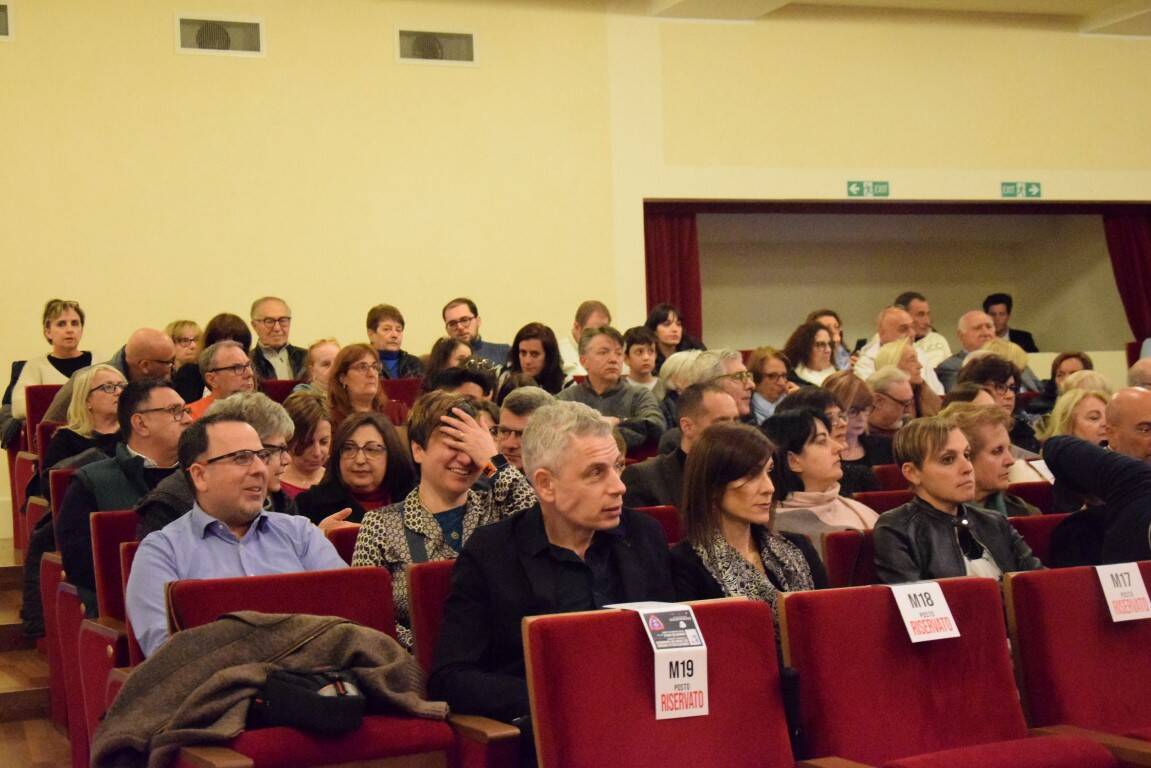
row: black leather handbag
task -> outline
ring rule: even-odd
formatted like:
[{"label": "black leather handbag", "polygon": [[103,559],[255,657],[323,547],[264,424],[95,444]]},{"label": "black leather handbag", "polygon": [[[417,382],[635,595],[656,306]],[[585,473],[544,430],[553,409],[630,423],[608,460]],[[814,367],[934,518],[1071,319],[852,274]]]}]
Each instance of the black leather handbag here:
[{"label": "black leather handbag", "polygon": [[292,671],[288,670],[275,670],[270,673],[264,687],[253,697],[247,720],[248,729],[287,726],[327,734],[339,734],[355,730],[361,726],[366,703],[353,675],[345,670]]}]

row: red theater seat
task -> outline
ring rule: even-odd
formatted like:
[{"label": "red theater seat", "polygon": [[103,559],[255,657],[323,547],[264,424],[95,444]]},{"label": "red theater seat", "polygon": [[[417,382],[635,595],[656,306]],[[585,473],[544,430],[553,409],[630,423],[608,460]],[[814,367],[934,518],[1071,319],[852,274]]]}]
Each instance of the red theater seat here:
[{"label": "red theater seat", "polygon": [[37,435],[37,427],[43,419],[52,401],[63,385],[49,384],[47,385],[30,385],[25,388],[26,414],[26,433],[30,449],[41,455],[44,449],[35,442]]},{"label": "red theater seat", "polygon": [[80,672],[80,659],[78,649],[78,641],[81,623],[84,619],[84,609],[75,586],[62,581],[58,586],[54,609],[57,613],[56,626],[60,639],[62,680],[67,712],[67,729],[73,768],[89,768],[89,734],[84,713],[84,703]]},{"label": "red theater seat", "polygon": [[1011,484],[1008,488],[1007,493],[1015,495],[1036,507],[1044,514],[1050,514],[1054,509],[1053,485],[1043,480],[1039,481],[1018,483]]},{"label": "red theater seat", "polygon": [[676,545],[682,538],[682,526],[679,512],[674,506],[666,505],[664,506],[639,507],[634,510],[643,513],[655,518],[660,524],[663,529],[669,545]]},{"label": "red theater seat", "polygon": [[911,644],[889,587],[881,586],[783,594],[784,662],[798,674],[799,721],[805,754],[812,756],[834,755],[891,768],[1018,768],[1082,768],[1119,765],[1107,750],[1086,739],[1053,736],[1029,737],[1015,685],[998,586],[992,579],[963,578],[939,580],[961,637]]},{"label": "red theater seat", "polygon": [[1014,526],[1039,560],[1045,564],[1049,562],[1052,535],[1054,530],[1069,514],[1050,514],[1034,516],[1020,516],[1008,518],[1009,522]]},{"label": "red theater seat", "polygon": [[326,536],[342,559],[350,565],[352,561],[356,541],[360,528],[360,524],[349,524],[349,525],[333,529],[326,532]]},{"label": "red theater seat", "polygon": [[272,400],[282,404],[292,392],[295,387],[301,383],[297,380],[290,380],[270,379],[260,382],[259,389]]},{"label": "red theater seat", "polygon": [[61,559],[58,552],[48,552],[43,555],[40,564],[40,591],[43,610],[45,633],[45,643],[49,675],[49,688],[50,716],[53,723],[61,728],[67,728],[68,716],[64,684],[63,660],[60,642],[60,635],[57,625],[57,613],[58,588],[64,578]]},{"label": "red theater seat", "polygon": [[914,496],[910,490],[887,490],[854,493],[853,498],[879,513],[885,512],[910,501]]},{"label": "red theater seat", "polygon": [[708,649],[709,715],[669,720],[655,720],[653,686],[653,651],[636,613],[611,610],[530,617],[524,620],[523,633],[535,736],[540,768],[598,768],[604,766],[760,766],[767,768],[794,765],[780,691],[771,606],[737,598],[692,603]]},{"label": "red theater seat", "polygon": [[898,464],[887,464],[883,465],[876,465],[871,468],[876,476],[880,484],[881,489],[893,491],[908,489],[909,485]]},{"label": "red theater seat", "polygon": [[848,530],[824,533],[822,540],[829,587],[844,587],[879,584],[874,562],[874,542],[872,530],[861,531]]},{"label": "red theater seat", "polygon": [[389,400],[403,403],[409,410],[420,394],[423,381],[421,378],[406,378],[402,379],[381,379],[381,385]]},{"label": "red theater seat", "polygon": [[120,545],[124,542],[135,540],[139,516],[132,510],[98,511],[90,515],[95,583],[100,616],[124,621],[125,617],[124,590],[120,557]]},{"label": "red theater seat", "polygon": [[430,675],[443,617],[444,607],[451,590],[451,577],[455,562],[452,560],[415,564],[407,567],[411,621],[415,645],[415,655],[426,675]]}]

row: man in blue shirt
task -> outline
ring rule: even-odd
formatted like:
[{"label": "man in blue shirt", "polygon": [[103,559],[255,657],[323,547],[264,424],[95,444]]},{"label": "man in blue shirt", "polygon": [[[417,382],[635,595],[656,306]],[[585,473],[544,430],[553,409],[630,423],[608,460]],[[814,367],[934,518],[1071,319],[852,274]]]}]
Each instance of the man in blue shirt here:
[{"label": "man in blue shirt", "polygon": [[204,417],[184,431],[179,444],[179,462],[194,491],[196,501],[190,512],[143,539],[133,563],[126,594],[127,613],[144,654],[151,655],[168,637],[165,584],[178,579],[232,577],[342,568],[347,566],[327,539],[307,518],[263,511],[271,451],[263,446],[253,426],[226,415],[213,414]]}]

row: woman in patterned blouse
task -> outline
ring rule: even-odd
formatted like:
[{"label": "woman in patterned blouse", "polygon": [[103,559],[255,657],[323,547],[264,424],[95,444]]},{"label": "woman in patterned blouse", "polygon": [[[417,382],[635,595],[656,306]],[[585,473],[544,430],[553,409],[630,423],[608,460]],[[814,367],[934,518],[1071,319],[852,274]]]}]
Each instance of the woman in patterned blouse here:
[{"label": "woman in patterned blouse", "polygon": [[352,566],[385,566],[392,572],[398,640],[411,649],[410,615],[405,567],[410,564],[456,558],[464,542],[476,528],[502,519],[536,504],[536,496],[527,479],[498,453],[491,433],[479,423],[477,402],[471,397],[437,391],[423,395],[414,405],[407,426],[413,458],[420,468],[420,483],[399,503],[366,513],[357,537]]},{"label": "woman in patterned blouse", "polygon": [[774,488],[770,474],[772,466],[772,444],[758,429],[738,423],[717,423],[707,428],[693,446],[686,463],[682,516],[686,526],[686,539],[672,549],[672,571],[679,600],[689,600],[742,596],[774,604],[778,593],[826,587],[826,576],[821,562],[810,542],[802,535],[774,533],[771,529],[774,507]]}]

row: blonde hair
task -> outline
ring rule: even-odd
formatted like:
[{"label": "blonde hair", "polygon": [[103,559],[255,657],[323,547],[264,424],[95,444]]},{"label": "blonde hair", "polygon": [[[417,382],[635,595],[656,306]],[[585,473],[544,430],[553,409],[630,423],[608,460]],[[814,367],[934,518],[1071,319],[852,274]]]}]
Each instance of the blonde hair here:
[{"label": "blonde hair", "polygon": [[1073,372],[1065,378],[1060,391],[1064,393],[1076,389],[1081,389],[1105,393],[1105,402],[1109,400],[1113,393],[1108,381],[1099,371],[1088,369]]},{"label": "blonde hair", "polygon": [[878,351],[875,358],[875,366],[876,370],[889,366],[899,367],[904,350],[913,344],[905,337],[893,341],[882,345]]},{"label": "blonde hair", "polygon": [[74,377],[72,394],[67,413],[67,421],[66,428],[84,437],[91,437],[95,426],[92,416],[87,404],[88,398],[91,394],[91,383],[96,374],[102,371],[112,371],[122,383],[127,381],[120,370],[111,365],[105,364],[97,364],[76,372]]},{"label": "blonde hair", "polygon": [[1082,388],[1067,388],[1057,399],[1052,411],[1043,424],[1037,436],[1042,442],[1055,435],[1071,435],[1073,431],[1073,417],[1075,409],[1085,400],[1093,397],[1099,399],[1106,406],[1111,396],[1106,391]]},{"label": "blonde hair", "polygon": [[1001,426],[1009,433],[1013,425],[1013,418],[997,405],[978,405],[968,402],[958,402],[947,405],[938,415],[949,420],[964,433],[974,454],[981,451],[983,446],[981,429],[985,427]]},{"label": "blonde hair", "polygon": [[981,349],[1005,359],[1012,363],[1015,367],[1022,371],[1026,369],[1028,365],[1028,357],[1026,352],[1017,344],[1005,339],[997,338],[985,343]]}]

